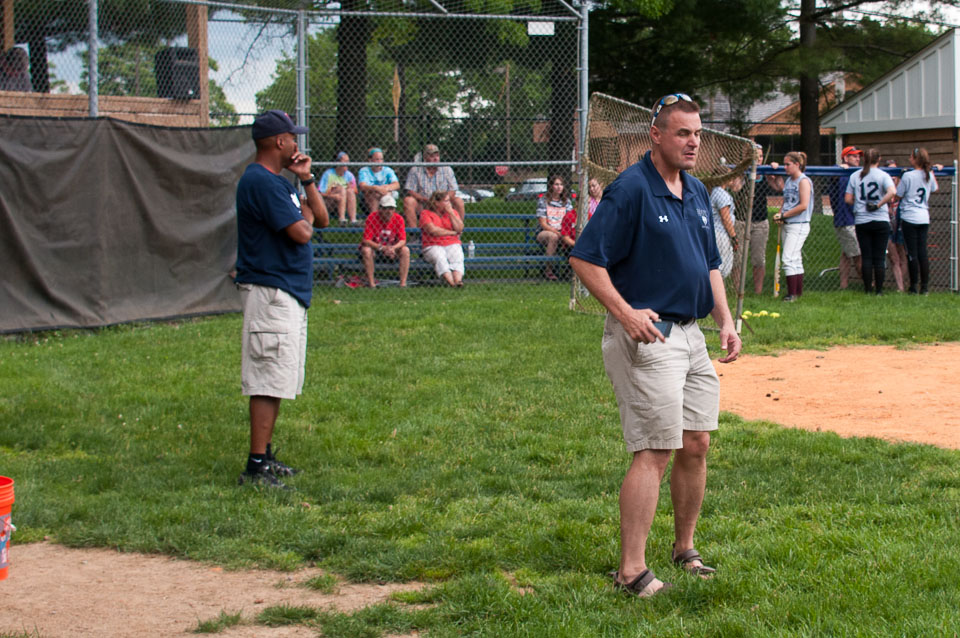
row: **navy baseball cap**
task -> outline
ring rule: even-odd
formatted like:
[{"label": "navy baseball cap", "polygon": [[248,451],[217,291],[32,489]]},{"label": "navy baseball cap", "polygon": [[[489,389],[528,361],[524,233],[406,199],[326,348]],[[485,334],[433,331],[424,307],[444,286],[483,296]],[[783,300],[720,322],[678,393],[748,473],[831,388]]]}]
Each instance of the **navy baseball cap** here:
[{"label": "navy baseball cap", "polygon": [[297,126],[287,113],[280,110],[270,110],[256,117],[252,126],[252,139],[257,140],[285,133],[306,134],[308,131],[307,127]]}]

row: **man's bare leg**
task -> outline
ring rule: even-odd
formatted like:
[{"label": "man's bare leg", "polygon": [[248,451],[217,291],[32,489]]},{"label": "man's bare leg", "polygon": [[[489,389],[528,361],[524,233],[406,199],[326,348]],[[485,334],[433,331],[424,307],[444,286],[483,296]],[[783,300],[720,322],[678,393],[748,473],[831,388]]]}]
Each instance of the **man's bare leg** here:
[{"label": "man's bare leg", "polygon": [[407,284],[407,281],[410,263],[410,251],[407,246],[403,246],[401,249],[399,261],[399,268],[400,286],[404,288]]},{"label": "man's bare leg", "polygon": [[278,416],[281,399],[267,396],[251,396],[249,404],[251,441],[250,454],[265,454],[267,444],[271,442],[274,428]]},{"label": "man's bare leg", "polygon": [[369,287],[376,287],[374,276],[374,260],[373,249],[367,245],[361,246],[361,253],[368,284]]},{"label": "man's bare leg", "polygon": [[[619,582],[626,584],[631,582],[646,569],[645,552],[648,535],[653,522],[657,505],[661,481],[670,458],[671,450],[645,450],[634,453],[631,465],[624,478],[619,496],[621,541],[621,557],[618,576]],[[651,594],[663,587],[662,581],[656,579],[647,586],[645,592]]]},{"label": "man's bare leg", "polygon": [[[685,430],[683,434],[683,448],[676,450],[670,479],[671,497],[674,509],[676,542],[674,548],[675,555],[694,547],[693,538],[704,496],[706,481],[706,457],[710,442],[710,433]],[[699,560],[692,564],[702,564]]]},{"label": "man's bare leg", "polygon": [[403,200],[403,213],[407,228],[416,228],[417,226],[418,201],[413,196],[406,196]]},{"label": "man's bare leg", "polygon": [[849,277],[850,260],[842,250],[841,253],[838,269],[840,285],[840,289],[845,289],[848,287]]}]

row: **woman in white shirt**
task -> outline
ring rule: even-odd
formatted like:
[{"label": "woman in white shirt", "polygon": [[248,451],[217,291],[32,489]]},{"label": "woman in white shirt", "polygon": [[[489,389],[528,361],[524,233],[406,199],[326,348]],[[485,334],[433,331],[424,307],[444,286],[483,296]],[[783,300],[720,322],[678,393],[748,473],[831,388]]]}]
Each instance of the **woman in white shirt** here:
[{"label": "woman in white shirt", "polygon": [[722,261],[720,268],[721,275],[725,278],[731,274],[734,265],[735,255],[739,248],[734,219],[735,203],[731,194],[726,190],[725,185],[735,191],[740,190],[736,182],[741,179],[739,174],[725,184],[714,187],[710,194],[710,200],[713,212],[713,218],[716,242]]},{"label": "woman in white shirt", "polygon": [[774,215],[773,220],[783,225],[783,239],[782,260],[788,292],[782,301],[791,302],[802,296],[803,280],[802,247],[809,233],[814,201],[812,181],[803,173],[806,167],[806,153],[794,151],[787,154],[784,160],[784,169],[787,175],[783,188],[783,204],[780,212]]},{"label": "woman in white shirt", "polygon": [[888,204],[896,195],[896,189],[890,175],[879,169],[880,155],[877,149],[871,148],[864,154],[862,170],[852,174],[848,183],[845,195],[845,203],[852,204],[855,220],[855,229],[862,256],[862,269],[865,291],[869,294],[875,290],[877,295],[882,295],[885,275],[885,264],[886,248],[891,229],[889,218]]},{"label": "woman in white shirt", "polygon": [[[927,238],[930,218],[929,211],[929,196],[938,189],[937,181],[933,174],[928,152],[925,148],[915,148],[909,159],[913,170],[906,172],[902,177],[897,189],[897,195],[900,199],[900,211],[901,223],[908,256],[908,267],[910,283],[908,291],[912,294],[927,294],[929,282],[929,263],[927,251]],[[918,279],[920,285],[919,292],[917,287]]]}]

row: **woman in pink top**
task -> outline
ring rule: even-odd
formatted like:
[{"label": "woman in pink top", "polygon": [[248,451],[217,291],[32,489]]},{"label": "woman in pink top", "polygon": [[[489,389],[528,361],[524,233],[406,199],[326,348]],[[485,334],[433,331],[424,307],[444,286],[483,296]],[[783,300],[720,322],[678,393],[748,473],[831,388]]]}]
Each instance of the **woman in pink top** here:
[{"label": "woman in pink top", "polygon": [[463,220],[452,204],[449,191],[442,190],[432,193],[426,207],[421,213],[420,220],[423,259],[434,266],[436,274],[453,287],[463,287],[464,257],[460,237],[464,227]]},{"label": "woman in pink top", "polygon": [[602,196],[603,190],[598,180],[594,177],[589,179],[588,184],[588,193],[589,197],[588,204],[588,221],[591,219]]}]

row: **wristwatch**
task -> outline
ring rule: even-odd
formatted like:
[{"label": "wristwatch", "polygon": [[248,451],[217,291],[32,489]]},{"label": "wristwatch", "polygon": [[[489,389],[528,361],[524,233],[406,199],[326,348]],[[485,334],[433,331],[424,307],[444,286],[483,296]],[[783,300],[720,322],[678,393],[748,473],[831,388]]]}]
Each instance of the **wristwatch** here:
[{"label": "wristwatch", "polygon": [[312,174],[309,179],[305,180],[300,180],[300,182],[301,186],[306,187],[310,185],[315,183],[315,178]]}]

